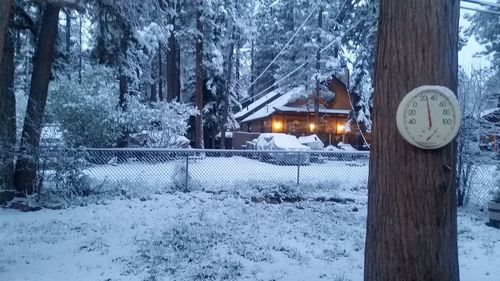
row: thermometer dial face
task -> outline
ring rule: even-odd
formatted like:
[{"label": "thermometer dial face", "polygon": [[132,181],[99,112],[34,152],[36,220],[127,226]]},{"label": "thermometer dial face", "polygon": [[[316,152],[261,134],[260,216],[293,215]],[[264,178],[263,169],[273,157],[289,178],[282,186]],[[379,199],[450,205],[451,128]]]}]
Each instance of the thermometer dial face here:
[{"label": "thermometer dial face", "polygon": [[427,149],[435,149],[443,147],[452,141],[459,131],[461,116],[457,99],[453,92],[447,88],[439,86],[422,86],[415,89],[406,95],[401,102],[398,108],[396,121],[398,129],[403,138],[411,144],[420,148]]}]

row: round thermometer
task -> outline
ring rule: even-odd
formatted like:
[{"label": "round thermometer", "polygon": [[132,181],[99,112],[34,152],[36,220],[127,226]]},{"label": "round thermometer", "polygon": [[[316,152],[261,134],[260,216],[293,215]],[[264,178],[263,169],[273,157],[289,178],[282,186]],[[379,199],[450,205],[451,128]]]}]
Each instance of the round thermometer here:
[{"label": "round thermometer", "polygon": [[452,141],[458,133],[461,120],[461,116],[457,98],[451,90],[445,87],[439,86],[422,86],[413,90],[405,96],[399,105],[396,116],[397,128],[404,139],[413,145],[423,149],[435,149],[443,147]]}]

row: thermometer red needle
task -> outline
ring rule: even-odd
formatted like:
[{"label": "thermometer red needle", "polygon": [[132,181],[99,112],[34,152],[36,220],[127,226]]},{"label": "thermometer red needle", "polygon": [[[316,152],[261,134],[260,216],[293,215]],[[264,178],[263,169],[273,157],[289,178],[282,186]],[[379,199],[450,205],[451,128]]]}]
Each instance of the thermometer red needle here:
[{"label": "thermometer red needle", "polygon": [[431,112],[429,102],[427,98],[427,102],[428,116],[429,128],[432,128],[432,123]]}]

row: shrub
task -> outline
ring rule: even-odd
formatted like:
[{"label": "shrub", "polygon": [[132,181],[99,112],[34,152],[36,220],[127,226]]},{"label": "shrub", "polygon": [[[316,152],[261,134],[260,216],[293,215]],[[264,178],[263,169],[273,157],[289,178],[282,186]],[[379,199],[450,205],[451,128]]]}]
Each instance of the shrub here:
[{"label": "shrub", "polygon": [[48,189],[43,192],[51,192],[67,198],[71,198],[77,196],[88,196],[93,193],[88,176],[83,173],[85,165],[85,152],[77,150],[57,150],[42,156],[44,160],[43,162],[43,172],[47,174],[45,178]]},{"label": "shrub", "polygon": [[118,84],[111,69],[101,66],[94,66],[85,73],[81,85],[63,76],[52,86],[50,99],[48,104],[49,114],[60,124],[66,144],[71,147],[115,147],[126,131],[130,135],[147,132],[154,141],[143,144],[149,147],[168,147],[174,143],[179,135],[185,135],[188,128],[188,118],[198,113],[193,107],[175,102],[161,102],[150,104],[142,100],[140,94],[126,97],[127,108],[124,112],[119,106]]}]

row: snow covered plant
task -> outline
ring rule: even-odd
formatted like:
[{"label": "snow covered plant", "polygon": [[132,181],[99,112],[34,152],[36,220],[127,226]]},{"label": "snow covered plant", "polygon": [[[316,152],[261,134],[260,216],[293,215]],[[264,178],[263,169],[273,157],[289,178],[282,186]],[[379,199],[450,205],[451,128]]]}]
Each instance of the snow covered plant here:
[{"label": "snow covered plant", "polygon": [[161,102],[155,103],[150,106],[135,100],[132,107],[137,112],[129,111],[124,113],[125,119],[123,123],[128,126],[127,130],[131,132],[138,132],[146,137],[145,142],[141,145],[152,148],[163,148],[176,147],[179,142],[183,142],[178,137],[186,134],[188,127],[188,119],[198,113],[192,106],[186,104],[175,102]]},{"label": "snow covered plant", "polygon": [[61,150],[51,156],[44,157],[46,160],[42,166],[46,169],[49,170],[45,179],[45,190],[42,190],[42,193],[50,193],[55,195],[64,197],[68,199],[77,196],[89,196],[92,192],[88,176],[83,173],[85,162],[83,159],[85,158],[85,152],[78,150]]},{"label": "snow covered plant", "polygon": [[118,85],[112,70],[103,66],[96,65],[88,70],[84,75],[82,85],[63,76],[54,84],[49,102],[49,113],[61,127],[66,144],[71,147],[115,147],[126,132],[131,135],[145,132],[152,141],[140,144],[149,147],[168,147],[177,140],[178,136],[183,136],[188,128],[187,120],[192,116],[196,114],[196,110],[192,107],[185,104],[161,102],[151,104],[144,102],[140,95],[127,96],[127,106],[124,112],[119,106]]}]

